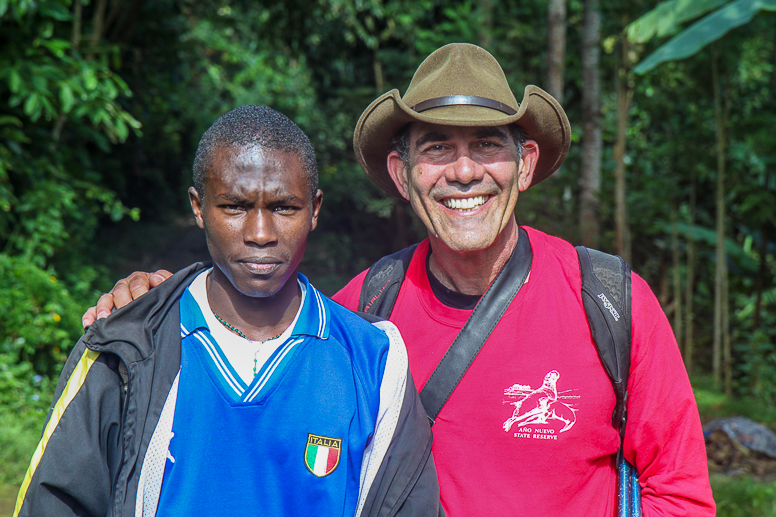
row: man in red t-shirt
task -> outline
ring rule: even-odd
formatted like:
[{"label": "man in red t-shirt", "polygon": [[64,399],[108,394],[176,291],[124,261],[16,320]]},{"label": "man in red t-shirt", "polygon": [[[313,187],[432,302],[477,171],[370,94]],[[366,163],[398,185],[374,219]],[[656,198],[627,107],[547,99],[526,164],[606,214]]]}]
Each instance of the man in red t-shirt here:
[{"label": "man in red t-shirt", "polygon": [[[488,515],[616,515],[616,477],[614,456],[621,443],[611,419],[615,396],[592,339],[582,302],[579,262],[572,245],[533,229],[518,227],[514,212],[519,193],[544,180],[563,163],[570,145],[570,129],[566,114],[554,98],[535,86],[526,87],[521,104],[516,100],[498,63],[487,51],[470,44],[451,44],[436,50],[419,66],[403,98],[396,89],[379,97],[362,113],[353,136],[357,159],[368,176],[388,194],[408,201],[428,230],[428,237],[415,250],[390,318],[403,333],[415,382],[420,391],[487,289],[502,270],[521,239],[529,240],[532,256],[529,275],[434,422],[434,452],[444,509],[451,516]],[[696,404],[671,328],[649,287],[635,273],[632,277],[632,341],[627,428],[623,445],[624,457],[639,470],[644,515],[714,515],[715,507],[708,481],[704,444]],[[153,276],[136,274],[113,291],[122,303],[167,276],[165,271]],[[365,271],[333,297],[356,311]],[[110,309],[114,299],[108,294],[86,317],[85,322]]]}]

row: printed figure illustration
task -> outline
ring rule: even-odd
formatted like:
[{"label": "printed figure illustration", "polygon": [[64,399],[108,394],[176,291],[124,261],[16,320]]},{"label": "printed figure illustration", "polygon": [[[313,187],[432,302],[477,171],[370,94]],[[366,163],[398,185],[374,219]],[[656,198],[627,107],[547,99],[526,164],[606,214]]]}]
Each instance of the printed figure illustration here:
[{"label": "printed figure illustration", "polygon": [[558,432],[568,431],[576,423],[575,409],[560,401],[556,386],[560,375],[558,371],[553,370],[545,375],[543,383],[540,388],[533,390],[528,386],[516,384],[505,390],[504,395],[513,397],[518,396],[518,401],[510,403],[516,407],[511,417],[504,422],[503,427],[507,433],[516,424],[520,427],[533,424],[545,424],[553,420],[561,421],[564,425]]}]

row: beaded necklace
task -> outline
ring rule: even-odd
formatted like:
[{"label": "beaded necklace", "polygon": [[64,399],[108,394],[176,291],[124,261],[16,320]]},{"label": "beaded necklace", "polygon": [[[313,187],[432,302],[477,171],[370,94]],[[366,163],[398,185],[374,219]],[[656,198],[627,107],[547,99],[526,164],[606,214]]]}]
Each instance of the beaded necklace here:
[{"label": "beaded necklace", "polygon": [[[211,309],[212,313],[221,324],[228,329],[244,339],[248,340],[247,336],[236,327],[231,325],[222,318]],[[257,375],[257,359],[258,349],[254,355],[254,366],[253,368],[254,376]],[[277,335],[262,341],[262,343],[268,342],[278,338],[283,332]]]}]

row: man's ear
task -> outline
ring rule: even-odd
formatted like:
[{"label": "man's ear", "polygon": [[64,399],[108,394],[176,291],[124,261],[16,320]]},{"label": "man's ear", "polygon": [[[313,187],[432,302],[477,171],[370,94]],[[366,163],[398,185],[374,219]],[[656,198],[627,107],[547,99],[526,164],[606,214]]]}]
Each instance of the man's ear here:
[{"label": "man's ear", "polygon": [[190,200],[191,207],[196,219],[197,224],[200,228],[204,228],[204,222],[202,214],[202,201],[198,192],[195,187],[190,187],[188,191]]},{"label": "man's ear", "polygon": [[312,208],[311,231],[316,230],[320,209],[322,205],[323,193],[319,188],[316,193],[313,199],[312,204]]},{"label": "man's ear", "polygon": [[519,179],[518,183],[519,191],[522,192],[528,189],[532,183],[534,171],[539,159],[539,146],[535,141],[530,139],[523,143],[523,152],[519,167]]},{"label": "man's ear", "polygon": [[409,172],[405,166],[404,162],[398,152],[394,150],[387,156],[387,168],[390,175],[399,192],[405,199],[409,200],[408,176]]}]

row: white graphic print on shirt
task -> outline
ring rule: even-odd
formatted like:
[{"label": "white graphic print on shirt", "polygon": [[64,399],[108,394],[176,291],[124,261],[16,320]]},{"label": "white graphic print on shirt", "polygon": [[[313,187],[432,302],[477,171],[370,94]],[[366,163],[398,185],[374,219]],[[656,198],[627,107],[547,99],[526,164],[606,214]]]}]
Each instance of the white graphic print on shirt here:
[{"label": "white graphic print on shirt", "polygon": [[553,370],[545,375],[542,386],[534,390],[528,385],[515,384],[504,390],[504,395],[510,399],[503,401],[515,407],[513,413],[503,424],[504,431],[509,432],[515,424],[519,429],[513,435],[518,438],[557,439],[557,435],[570,429],[576,422],[576,409],[561,400],[578,399],[580,396],[565,395],[569,390],[559,395],[557,389],[557,383],[560,376],[559,371]]}]

